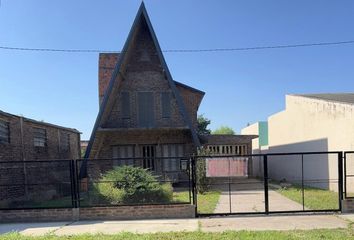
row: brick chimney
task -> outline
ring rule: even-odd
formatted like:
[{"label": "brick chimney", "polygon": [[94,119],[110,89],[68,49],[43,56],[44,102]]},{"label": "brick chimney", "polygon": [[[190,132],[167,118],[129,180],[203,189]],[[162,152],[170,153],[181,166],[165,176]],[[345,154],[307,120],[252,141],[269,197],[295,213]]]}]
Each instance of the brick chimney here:
[{"label": "brick chimney", "polygon": [[118,53],[100,53],[99,56],[99,77],[98,81],[99,89],[99,104],[101,105],[105,92],[108,86],[111,79],[112,75],[113,72],[118,59],[119,55]]}]

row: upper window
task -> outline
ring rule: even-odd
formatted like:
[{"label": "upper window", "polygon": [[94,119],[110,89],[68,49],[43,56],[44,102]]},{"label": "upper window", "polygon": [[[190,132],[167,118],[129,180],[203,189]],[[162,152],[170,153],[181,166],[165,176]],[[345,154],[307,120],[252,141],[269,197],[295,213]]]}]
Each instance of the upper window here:
[{"label": "upper window", "polygon": [[9,123],[5,121],[0,120],[0,144],[4,143],[8,143],[10,142],[10,138]]},{"label": "upper window", "polygon": [[145,127],[150,128],[155,126],[154,109],[154,97],[152,92],[138,92],[138,126],[141,127]]},{"label": "upper window", "polygon": [[61,139],[60,137],[61,143],[61,149],[64,151],[68,151],[70,148],[70,134],[66,133],[61,133]]},{"label": "upper window", "polygon": [[34,128],[34,146],[37,147],[45,147],[47,146],[46,129],[36,128]]},{"label": "upper window", "polygon": [[168,92],[163,92],[165,93],[161,93],[161,98],[162,114],[162,118],[170,118],[171,114],[171,100],[170,93]]},{"label": "upper window", "polygon": [[129,92],[122,92],[121,94],[122,112],[122,117],[125,118],[130,118],[130,96]]}]

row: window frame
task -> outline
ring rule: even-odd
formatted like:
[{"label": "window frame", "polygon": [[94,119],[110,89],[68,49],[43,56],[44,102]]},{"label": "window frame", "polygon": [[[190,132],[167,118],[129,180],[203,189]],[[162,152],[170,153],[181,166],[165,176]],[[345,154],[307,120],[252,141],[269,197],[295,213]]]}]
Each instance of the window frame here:
[{"label": "window frame", "polygon": [[[33,144],[35,148],[46,148],[48,144],[47,143],[47,129],[38,127],[33,127]],[[42,136],[35,135],[41,132],[39,131],[44,131],[44,137]],[[43,144],[42,146],[41,142],[45,142]],[[43,140],[44,138],[44,141]]]}]

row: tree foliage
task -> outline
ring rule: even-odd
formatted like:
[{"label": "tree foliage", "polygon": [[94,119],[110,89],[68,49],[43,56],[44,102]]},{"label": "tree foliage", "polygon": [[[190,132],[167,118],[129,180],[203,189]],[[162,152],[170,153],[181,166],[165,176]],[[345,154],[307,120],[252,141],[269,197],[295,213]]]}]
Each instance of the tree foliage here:
[{"label": "tree foliage", "polygon": [[220,127],[216,129],[211,133],[213,134],[217,134],[215,135],[222,134],[231,134],[231,135],[235,134],[235,132],[231,127],[225,126],[220,126]]},{"label": "tree foliage", "polygon": [[200,115],[198,115],[197,122],[198,120],[198,124],[197,133],[200,134],[210,134],[212,130],[208,129],[208,125],[209,125],[211,121],[202,114]]}]

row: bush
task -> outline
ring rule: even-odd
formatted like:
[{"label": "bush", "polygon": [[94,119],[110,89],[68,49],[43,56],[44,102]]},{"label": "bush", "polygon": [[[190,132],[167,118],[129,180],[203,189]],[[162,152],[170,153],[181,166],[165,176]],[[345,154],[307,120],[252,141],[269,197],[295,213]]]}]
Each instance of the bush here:
[{"label": "bush", "polygon": [[172,187],[170,183],[161,184],[148,170],[139,167],[127,166],[120,166],[122,167],[117,167],[110,171],[104,174],[100,180],[100,183],[96,183],[94,187],[97,193],[107,199],[111,204],[154,203],[167,203],[172,201],[173,193]]},{"label": "bush", "polygon": [[[202,194],[210,190],[210,183],[209,179],[206,175],[206,159],[205,157],[201,157],[196,159],[196,184],[197,192],[201,194]],[[200,156],[207,156],[211,153],[208,150],[204,149],[199,149],[198,154]]]}]

